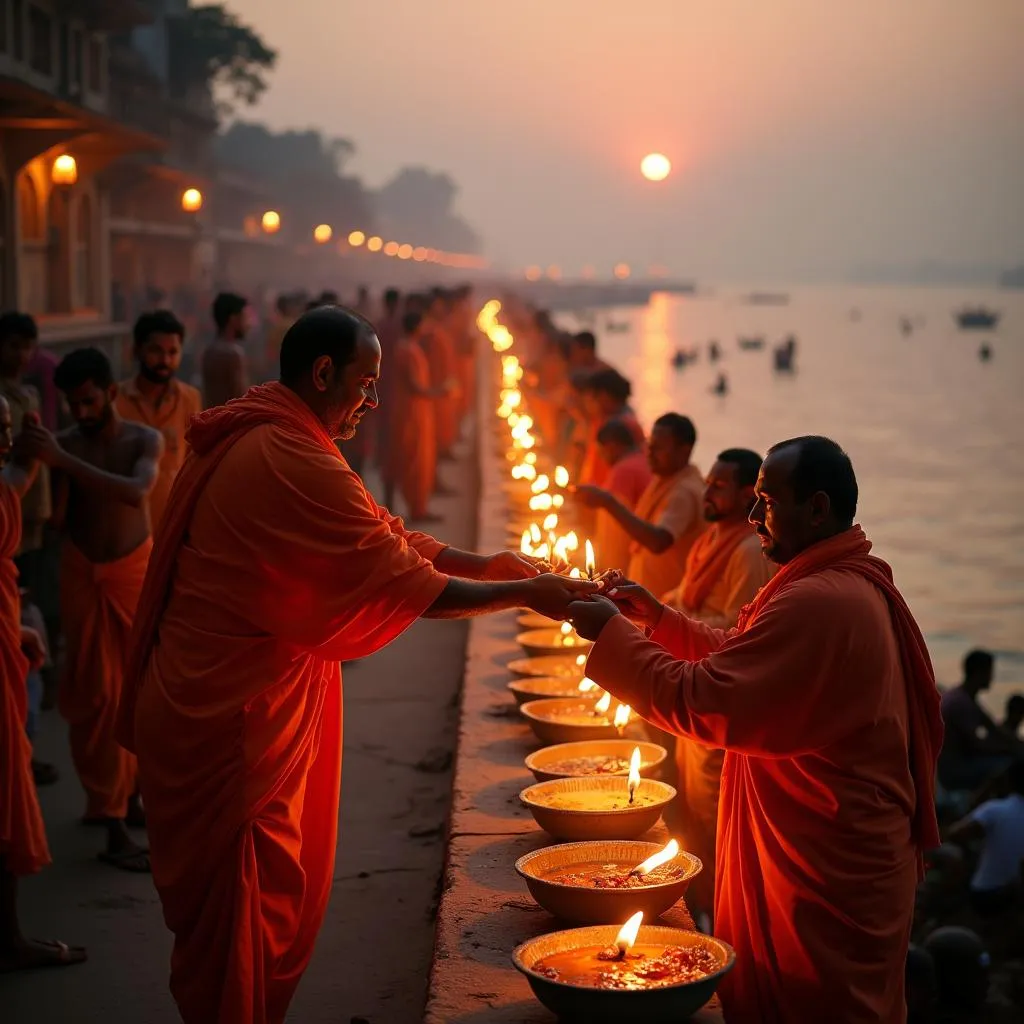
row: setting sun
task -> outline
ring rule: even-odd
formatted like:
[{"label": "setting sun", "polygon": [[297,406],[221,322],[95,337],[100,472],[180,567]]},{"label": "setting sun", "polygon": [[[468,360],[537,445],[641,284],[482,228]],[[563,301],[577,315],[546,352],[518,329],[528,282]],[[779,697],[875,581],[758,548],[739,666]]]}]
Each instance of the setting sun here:
[{"label": "setting sun", "polygon": [[639,165],[643,177],[652,182],[659,182],[667,178],[671,171],[672,164],[667,157],[659,153],[651,153],[644,157]]}]

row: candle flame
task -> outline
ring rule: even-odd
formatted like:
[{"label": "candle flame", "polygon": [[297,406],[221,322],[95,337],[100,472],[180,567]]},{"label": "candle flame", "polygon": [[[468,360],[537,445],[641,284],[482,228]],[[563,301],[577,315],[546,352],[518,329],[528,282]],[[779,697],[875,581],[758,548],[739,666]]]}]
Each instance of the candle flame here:
[{"label": "candle flame", "polygon": [[556,556],[558,558],[563,562],[567,562],[569,557],[569,547],[566,537],[561,537],[555,544],[553,549]]},{"label": "candle flame", "polygon": [[588,577],[592,579],[596,568],[596,561],[593,546],[588,538],[585,542],[585,566]]},{"label": "candle flame", "polygon": [[544,543],[534,549],[533,556],[537,558],[545,561],[549,559],[550,555],[548,544]]},{"label": "candle flame", "polygon": [[555,485],[561,488],[565,488],[569,482],[569,473],[565,467],[560,465],[555,467],[554,474]]},{"label": "candle flame", "polygon": [[560,627],[560,631],[562,635],[567,637],[572,631],[572,627],[571,623],[567,622],[563,622]]},{"label": "candle flame", "polygon": [[561,508],[564,503],[564,495],[558,493],[553,496],[552,500],[552,504],[554,508]]},{"label": "candle flame", "polygon": [[636,941],[644,916],[643,911],[638,911],[623,925],[616,938],[615,943],[620,953],[620,957],[624,957]]},{"label": "candle flame", "polygon": [[583,577],[578,567],[573,567],[569,574],[570,578],[575,579],[579,579]]},{"label": "candle flame", "polygon": [[577,550],[579,546],[579,541],[575,531],[570,531],[565,538],[567,548],[571,551]]},{"label": "candle flame", "polygon": [[675,858],[679,852],[680,848],[677,840],[671,839],[665,847],[633,869],[632,874],[644,876]]},{"label": "candle flame", "polygon": [[549,479],[546,474],[538,475],[531,486],[532,493],[539,494],[546,491],[549,486]]},{"label": "candle flame", "polygon": [[576,659],[576,664],[578,667],[582,667],[585,665],[587,658],[587,654],[579,654]]},{"label": "candle flame", "polygon": [[544,520],[543,525],[543,529],[549,531],[554,530],[558,524],[558,517],[556,513],[550,513]]},{"label": "candle flame", "polygon": [[530,511],[547,511],[551,509],[553,504],[552,496],[546,492],[540,494],[536,494],[530,499],[529,504]]},{"label": "candle flame", "polygon": [[587,693],[597,688],[597,684],[592,680],[585,676],[578,685],[578,690],[582,693]]},{"label": "candle flame", "polygon": [[521,554],[528,555],[532,554],[531,534],[529,529],[523,531],[520,548]]},{"label": "candle flame", "polygon": [[616,729],[621,731],[629,722],[631,714],[631,707],[628,705],[620,704],[616,709],[613,722]]},{"label": "candle flame", "polygon": [[540,529],[534,522],[529,529],[530,537],[533,544],[539,544],[542,539],[542,534]]},{"label": "candle flame", "polygon": [[535,465],[537,458],[536,453],[529,452],[524,455],[523,460],[526,464]]},{"label": "candle flame", "polygon": [[[635,794],[640,782],[641,778],[640,774],[641,754],[639,747],[634,747],[630,761],[628,776],[629,804],[633,803]],[[616,724],[618,724],[618,719],[619,709],[616,710]]]},{"label": "candle flame", "polygon": [[602,715],[608,711],[611,703],[611,693],[604,693],[606,694],[595,703],[595,711],[599,712]]}]

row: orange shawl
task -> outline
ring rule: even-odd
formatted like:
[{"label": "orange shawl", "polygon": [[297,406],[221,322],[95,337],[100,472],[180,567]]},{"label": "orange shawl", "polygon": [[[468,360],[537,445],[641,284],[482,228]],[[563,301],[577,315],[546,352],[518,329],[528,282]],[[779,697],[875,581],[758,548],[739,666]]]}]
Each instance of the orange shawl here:
[{"label": "orange shawl", "polygon": [[736,523],[717,524],[699,536],[688,555],[681,597],[684,607],[692,612],[701,608],[717,581],[723,574],[733,554],[742,541],[751,534],[751,526],[747,520]]}]

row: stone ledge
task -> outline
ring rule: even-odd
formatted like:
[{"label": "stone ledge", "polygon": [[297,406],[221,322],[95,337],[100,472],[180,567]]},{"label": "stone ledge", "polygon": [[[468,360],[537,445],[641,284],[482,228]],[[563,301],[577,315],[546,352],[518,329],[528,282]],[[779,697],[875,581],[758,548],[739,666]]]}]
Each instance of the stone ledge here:
[{"label": "stone ledge", "polygon": [[[549,1024],[554,1018],[534,997],[525,978],[512,966],[511,953],[518,944],[532,937],[566,927],[535,904],[513,868],[517,857],[553,843],[517,800],[519,791],[534,780],[523,764],[524,756],[539,746],[507,690],[507,661],[522,654],[515,642],[515,612],[473,619],[471,623],[461,704],[448,843],[425,1018],[426,1024]],[[495,454],[492,409],[491,359],[483,358],[478,372],[478,400],[480,497],[478,537],[479,551],[493,551],[505,547],[506,508],[501,487],[503,466]],[[692,918],[682,901],[663,920],[678,927],[693,928]],[[699,1024],[722,1024],[716,1002],[691,1019]],[[668,836],[661,825],[643,838],[664,843]]]}]

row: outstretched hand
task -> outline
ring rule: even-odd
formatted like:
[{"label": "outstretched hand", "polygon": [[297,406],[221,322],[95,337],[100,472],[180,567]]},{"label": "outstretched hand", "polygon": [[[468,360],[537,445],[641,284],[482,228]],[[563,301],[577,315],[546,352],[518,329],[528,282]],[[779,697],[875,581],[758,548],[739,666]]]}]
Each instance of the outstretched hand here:
[{"label": "outstretched hand", "polygon": [[581,600],[574,600],[568,608],[569,619],[578,634],[588,640],[596,641],[606,624],[621,613],[614,602],[605,597],[595,594]]},{"label": "outstretched hand", "polygon": [[539,575],[543,570],[543,565],[536,560],[530,559],[512,551],[503,551],[490,555],[486,560],[482,578],[491,581],[508,581],[533,578]]},{"label": "outstretched hand", "polygon": [[21,650],[28,660],[32,670],[39,669],[45,663],[47,654],[46,646],[40,633],[31,627],[21,626],[20,642]]},{"label": "outstretched hand", "polygon": [[615,603],[619,610],[634,622],[645,627],[654,628],[660,619],[663,609],[662,603],[644,588],[627,580],[602,591],[605,595]]},{"label": "outstretched hand", "polygon": [[556,620],[563,620],[567,618],[570,605],[597,591],[599,586],[596,582],[584,579],[576,579],[552,573],[545,573],[525,582],[524,588],[525,604],[533,611]]},{"label": "outstretched hand", "polygon": [[572,492],[578,502],[585,507],[594,509],[605,507],[608,503],[611,496],[606,490],[593,485],[583,485],[573,487]]}]

